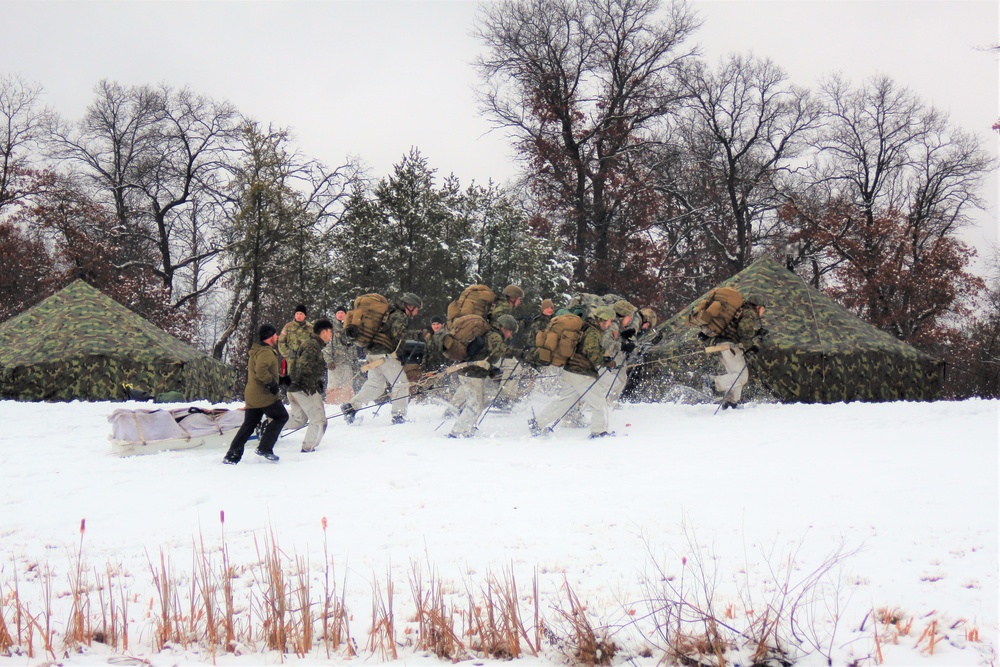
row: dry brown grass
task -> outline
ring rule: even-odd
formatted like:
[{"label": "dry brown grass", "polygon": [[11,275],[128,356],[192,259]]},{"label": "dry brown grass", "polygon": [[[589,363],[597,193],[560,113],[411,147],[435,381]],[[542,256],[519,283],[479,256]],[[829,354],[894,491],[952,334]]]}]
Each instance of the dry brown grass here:
[{"label": "dry brown grass", "polygon": [[570,586],[568,579],[564,577],[562,591],[565,596],[568,607],[554,606],[554,611],[563,622],[564,629],[558,642],[559,647],[569,660],[576,664],[591,666],[596,665],[606,666],[610,664],[618,650],[617,644],[608,638],[608,630],[605,626],[595,630],[587,615],[586,609]]},{"label": "dry brown grass", "polygon": [[373,572],[372,593],[372,618],[367,649],[370,653],[379,655],[383,661],[397,659],[395,619],[393,608],[394,594],[394,585],[390,568],[387,565],[386,582],[384,590]]},{"label": "dry brown grass", "polygon": [[469,658],[467,649],[455,626],[455,611],[449,610],[445,602],[443,586],[434,569],[430,574],[429,585],[425,588],[421,569],[418,562],[411,561],[410,586],[416,610],[417,635],[417,648],[431,652],[439,658],[457,662]]}]

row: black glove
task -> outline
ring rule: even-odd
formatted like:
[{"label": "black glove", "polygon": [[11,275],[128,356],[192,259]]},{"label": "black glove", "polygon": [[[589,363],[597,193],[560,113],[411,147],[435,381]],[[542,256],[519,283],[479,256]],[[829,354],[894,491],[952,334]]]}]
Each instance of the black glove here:
[{"label": "black glove", "polygon": [[499,379],[502,375],[502,368],[498,367],[493,367],[488,371],[488,375],[490,379]]},{"label": "black glove", "polygon": [[271,381],[264,386],[271,393],[277,395],[279,391],[279,387],[277,382]]},{"label": "black glove", "polygon": [[755,344],[746,350],[744,354],[752,354],[750,355],[757,354],[759,351],[759,346]]},{"label": "black glove", "polygon": [[710,338],[710,336],[709,336],[703,332],[699,331],[697,335],[698,339],[703,342],[707,342]]},{"label": "black glove", "polygon": [[757,333],[758,337],[762,337],[768,334],[769,332],[768,330],[764,328],[760,328]]},{"label": "black glove", "polygon": [[291,380],[290,376],[286,375],[279,377],[278,384],[282,386],[288,386],[291,384]]},{"label": "black glove", "polygon": [[637,332],[633,329],[629,328],[620,332],[620,336],[623,340],[627,340],[635,336]]},{"label": "black glove", "polygon": [[624,340],[621,345],[622,351],[627,354],[631,354],[634,350],[636,346],[635,342],[628,340]]}]

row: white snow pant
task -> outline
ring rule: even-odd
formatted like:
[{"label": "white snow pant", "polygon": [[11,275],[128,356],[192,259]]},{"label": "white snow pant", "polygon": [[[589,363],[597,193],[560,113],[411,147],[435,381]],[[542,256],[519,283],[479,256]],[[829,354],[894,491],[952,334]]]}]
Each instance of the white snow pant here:
[{"label": "white snow pant", "polygon": [[494,395],[498,394],[497,399],[498,403],[512,404],[520,399],[520,384],[519,379],[524,370],[524,365],[519,363],[517,359],[509,357],[503,357],[500,362],[501,375],[498,381],[495,385]]},{"label": "white snow pant", "polygon": [[749,374],[743,350],[735,345],[731,345],[729,349],[720,351],[721,360],[727,374],[719,375],[714,377],[716,390],[725,393],[724,400],[735,404],[740,401],[743,389],[749,380]]},{"label": "white snow pant", "polygon": [[608,424],[608,406],[605,394],[609,386],[605,381],[603,390],[600,378],[596,380],[592,377],[563,370],[561,378],[561,386],[559,395],[540,412],[536,420],[539,427],[543,430],[565,415],[578,400],[589,408],[591,413],[591,433],[596,435],[605,432]]},{"label": "white snow pant", "polygon": [[373,400],[379,398],[390,386],[391,408],[391,415],[396,416],[406,416],[409,397],[409,382],[400,362],[395,356],[375,354],[367,355],[367,363],[372,363],[384,359],[383,363],[367,371],[367,377],[366,381],[358,393],[350,400],[350,405],[356,410],[360,409]]},{"label": "white snow pant", "polygon": [[486,400],[485,393],[486,379],[461,375],[458,378],[464,393],[465,400],[460,413],[451,431],[452,436],[471,436],[474,432],[479,419],[485,407]]},{"label": "white snow pant", "polygon": [[289,418],[284,427],[287,430],[295,430],[309,423],[302,445],[302,451],[313,451],[317,447],[327,428],[327,419],[324,407],[324,397],[322,393],[288,392],[289,412]]},{"label": "white snow pant", "polygon": [[353,381],[353,376],[354,370],[349,362],[343,362],[338,364],[335,369],[327,371],[327,402],[337,404],[348,402],[354,394]]},{"label": "white snow pant", "polygon": [[628,357],[623,353],[619,353],[615,358],[617,366],[613,369],[605,369],[602,373],[602,377],[606,374],[608,377],[607,381],[608,385],[605,390],[609,404],[614,406],[620,398],[627,384],[628,376],[628,369],[624,367]]}]

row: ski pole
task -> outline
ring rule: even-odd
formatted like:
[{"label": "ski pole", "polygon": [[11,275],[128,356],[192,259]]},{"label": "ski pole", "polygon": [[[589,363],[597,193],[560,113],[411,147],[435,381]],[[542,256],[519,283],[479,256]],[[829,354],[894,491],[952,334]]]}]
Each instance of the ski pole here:
[{"label": "ski pole", "polygon": [[514,373],[520,365],[522,360],[519,357],[515,365],[512,369],[508,378],[501,383],[497,392],[476,423],[475,428],[478,428],[491,408],[495,405],[496,400],[498,399],[506,385],[514,378]]},{"label": "ski pole", "polygon": [[[562,419],[566,417],[569,413],[598,382],[601,379],[599,375],[580,395],[566,411],[547,428],[554,429]],[[564,370],[563,372],[569,372]]]},{"label": "ski pole", "polygon": [[713,414],[713,416],[717,414],[727,399],[726,398],[732,390],[736,383],[738,382],[742,375],[746,370],[748,363],[745,359],[743,366],[737,374],[736,377],[724,396],[722,404],[721,402]]}]

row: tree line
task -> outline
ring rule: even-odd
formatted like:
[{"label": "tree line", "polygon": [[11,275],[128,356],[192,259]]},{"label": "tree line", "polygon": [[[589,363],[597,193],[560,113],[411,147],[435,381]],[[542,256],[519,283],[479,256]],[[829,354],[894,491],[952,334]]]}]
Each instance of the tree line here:
[{"label": "tree line", "polygon": [[83,276],[154,322],[226,359],[241,355],[260,321],[281,321],[296,301],[328,313],[363,291],[414,291],[425,298],[427,316],[443,311],[464,285],[521,283],[531,297],[558,297],[574,291],[615,292],[668,316],[763,253],[783,258],[789,268],[873,325],[949,362],[949,396],[1000,394],[1000,288],[971,271],[975,253],[958,235],[984,203],[980,188],[996,166],[980,136],[953,125],[947,115],[885,74],[854,83],[832,73],[811,89],[792,83],[779,64],[752,54],[731,54],[715,64],[704,61],[694,44],[700,19],[687,3],[652,0],[501,0],[481,7],[475,29],[483,48],[476,67],[480,110],[511,142],[521,170],[515,183],[462,184],[454,174],[442,178],[416,147],[403,155],[390,174],[377,178],[350,161],[333,168],[303,153],[283,128],[262,124],[226,103],[185,88],[99,82],[82,119],[62,119],[45,107],[42,86],[13,74],[0,74],[0,316],[7,318],[76,276]]}]

